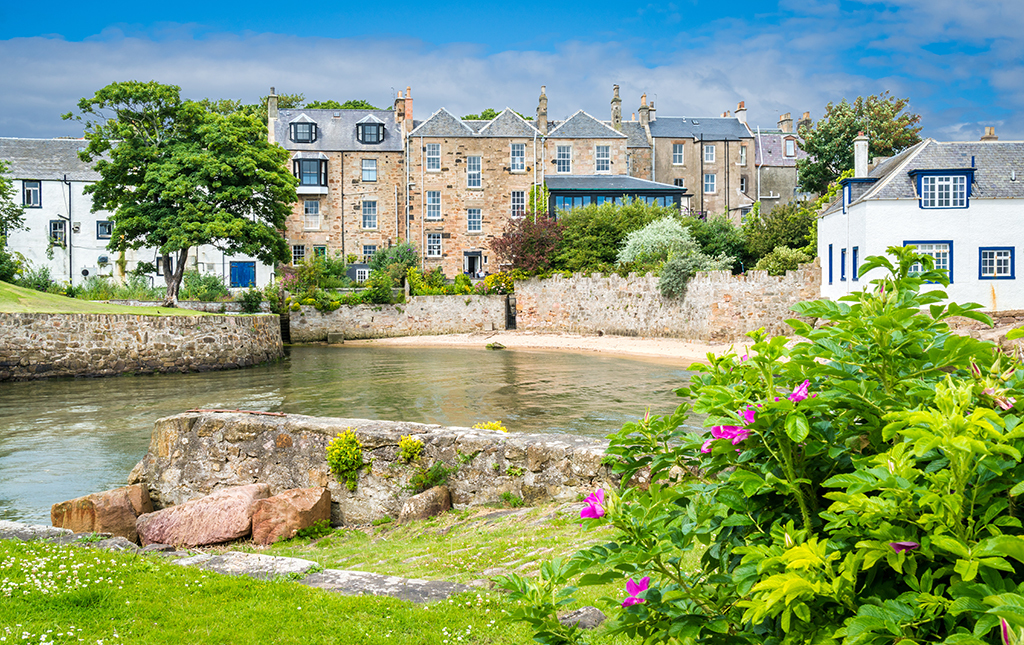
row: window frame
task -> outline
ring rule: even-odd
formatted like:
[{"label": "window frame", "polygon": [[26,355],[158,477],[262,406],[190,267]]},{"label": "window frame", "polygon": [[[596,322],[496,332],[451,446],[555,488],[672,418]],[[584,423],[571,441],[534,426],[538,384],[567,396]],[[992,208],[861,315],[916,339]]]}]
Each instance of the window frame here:
[{"label": "window frame", "polygon": [[677,166],[681,166],[685,165],[685,147],[684,143],[672,143],[672,165]]},{"label": "window frame", "polygon": [[474,155],[466,156],[466,181],[467,188],[476,189],[482,189],[482,156]]},{"label": "window frame", "polygon": [[[23,201],[22,205],[26,208],[42,208],[42,180],[22,180]],[[34,202],[29,195],[35,195]]]},{"label": "window frame", "polygon": [[[429,258],[438,258],[442,257],[443,248],[442,245],[442,233],[436,232],[438,233],[426,233],[425,255]],[[436,249],[436,253],[431,251]]]},{"label": "window frame", "polygon": [[859,246],[853,246],[851,252],[851,281],[859,281]]},{"label": "window frame", "polygon": [[846,268],[847,248],[844,247],[840,249],[840,282],[844,282],[847,281]]},{"label": "window frame", "polygon": [[[322,222],[320,210],[320,200],[316,199],[305,199],[303,202],[303,230],[320,230],[321,228]],[[311,216],[316,216],[316,222],[315,226],[310,226]],[[311,212],[310,207],[310,203],[316,203],[315,212]]]},{"label": "window frame", "polygon": [[[361,213],[362,217],[361,221],[363,230],[376,230],[378,227],[378,219],[377,200],[362,200],[361,205]],[[368,221],[371,225],[368,225]]]},{"label": "window frame", "polygon": [[356,279],[355,279],[357,283],[363,283],[368,279],[369,275],[369,268],[355,268]]},{"label": "window frame", "polygon": [[[385,135],[385,128],[383,123],[369,122],[365,123],[356,123],[356,138],[359,143],[365,145],[377,145],[384,142]],[[370,131],[375,132],[372,137],[367,136]]]},{"label": "window frame", "polygon": [[[256,265],[255,261],[241,261],[231,260],[229,264],[228,279],[230,288],[250,288],[256,286]],[[237,270],[243,267],[251,268],[252,281],[247,284],[242,284],[240,280],[235,279],[238,274]]]},{"label": "window frame", "polygon": [[[990,247],[979,247],[979,280],[1015,280],[1015,247],[1011,246],[992,246]],[[1004,252],[1008,254],[1008,266],[1009,270],[1007,274],[1001,275],[996,272],[989,274],[984,273],[985,253],[1000,253]],[[998,269],[998,255],[992,259],[994,267]]]},{"label": "window frame", "polygon": [[716,155],[715,149],[717,147],[713,144],[704,144],[703,149],[703,155],[705,163],[714,163]]},{"label": "window frame", "polygon": [[[316,122],[301,122],[293,122],[289,123],[289,138],[292,143],[313,143],[317,141],[318,135],[318,130]],[[299,138],[298,134],[300,127],[309,127],[308,138]]]},{"label": "window frame", "polygon": [[441,156],[440,143],[426,143],[424,147],[425,157],[425,169],[429,172],[441,172]]},{"label": "window frame", "polygon": [[52,243],[56,243],[61,246],[65,246],[67,243],[67,235],[68,229],[66,220],[60,219],[49,219],[48,234],[48,240]]},{"label": "window frame", "polygon": [[[921,249],[921,245],[925,244],[930,245],[946,245],[947,261],[948,266],[947,275],[951,285],[954,281],[954,244],[952,240],[903,240],[903,246],[914,245],[917,247],[916,252],[932,255],[926,251]],[[915,264],[918,272],[922,269]],[[911,267],[911,273],[915,269]],[[935,268],[940,269],[937,265]]]},{"label": "window frame", "polygon": [[378,245],[374,244],[362,244],[362,256],[364,263],[369,264],[373,256],[378,250]]},{"label": "window frame", "polygon": [[747,166],[747,146],[741,144],[739,154],[739,165],[743,166]]},{"label": "window frame", "polygon": [[[98,220],[96,223],[96,239],[111,239],[113,234],[114,222],[109,220]],[[106,234],[103,234],[102,229],[104,227],[108,227],[110,231]]]},{"label": "window frame", "polygon": [[[510,217],[517,218],[525,217],[526,213],[526,191],[511,191],[510,200]],[[517,203],[517,196],[521,196],[521,202]],[[517,206],[522,208],[517,208]]]},{"label": "window frame", "polygon": [[372,158],[370,159],[361,159],[361,181],[366,182],[377,182],[378,176],[377,158]]},{"label": "window frame", "polygon": [[[969,207],[970,182],[967,175],[955,173],[941,174],[919,174],[917,181],[920,209],[964,209]],[[943,199],[943,187],[947,191],[945,197],[948,201],[948,205],[939,204]]]},{"label": "window frame", "polygon": [[[610,145],[595,145],[595,173],[600,174],[611,173],[611,160]],[[602,162],[604,162],[605,167],[602,170]]]},{"label": "window frame", "polygon": [[[717,173],[705,173],[703,179],[703,190],[704,194],[717,194]],[[709,182],[710,177],[710,182],[711,190],[708,190]]]},{"label": "window frame", "polygon": [[741,176],[740,179],[740,186],[739,188],[741,193],[746,193],[747,191],[747,177],[745,176]]},{"label": "window frame", "polygon": [[791,138],[786,138],[784,141],[784,157],[796,157],[796,148],[797,148],[795,139]]},{"label": "window frame", "polygon": [[313,257],[317,257],[326,258],[327,254],[327,245],[312,245]]},{"label": "window frame", "polygon": [[833,244],[828,244],[828,284],[831,285],[833,284],[834,271],[833,258],[834,260],[833,248]]},{"label": "window frame", "polygon": [[[526,155],[526,143],[510,143],[510,168],[511,172],[526,172],[526,167],[525,161]],[[519,150],[517,155],[517,146]]]},{"label": "window frame", "polygon": [[[441,208],[441,191],[425,191],[424,200],[425,200],[424,219],[427,221],[439,221],[443,219]],[[431,200],[436,196],[436,201]]]},{"label": "window frame", "polygon": [[[312,186],[327,187],[327,165],[328,161],[325,159],[312,159],[300,158],[293,160],[293,173],[299,180],[299,187],[306,186]],[[311,168],[313,164],[316,164],[316,183],[309,183],[305,181],[307,177],[312,176],[312,172],[307,172],[303,167]]]},{"label": "window frame", "polygon": [[673,185],[685,189],[685,178],[675,178],[673,181]]},{"label": "window frame", "polygon": [[556,145],[556,174],[572,174],[572,145]]},{"label": "window frame", "polygon": [[[482,209],[478,208],[467,208],[467,232],[472,233],[482,233]],[[472,227],[474,222],[476,223],[476,228]],[[473,217],[475,211],[476,218]]]},{"label": "window frame", "polygon": [[302,263],[305,259],[305,244],[292,244],[291,247],[292,265],[294,266]]}]

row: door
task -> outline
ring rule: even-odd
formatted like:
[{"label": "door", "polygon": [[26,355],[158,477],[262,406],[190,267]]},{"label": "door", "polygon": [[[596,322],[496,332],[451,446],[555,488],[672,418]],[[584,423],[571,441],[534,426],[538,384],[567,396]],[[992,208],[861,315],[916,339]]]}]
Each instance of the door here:
[{"label": "door", "polygon": [[464,252],[464,272],[468,275],[476,277],[482,268],[482,252],[476,251],[478,252]]},{"label": "door", "polygon": [[230,264],[230,287],[237,288],[251,287],[255,286],[256,278],[255,261],[232,261]]}]

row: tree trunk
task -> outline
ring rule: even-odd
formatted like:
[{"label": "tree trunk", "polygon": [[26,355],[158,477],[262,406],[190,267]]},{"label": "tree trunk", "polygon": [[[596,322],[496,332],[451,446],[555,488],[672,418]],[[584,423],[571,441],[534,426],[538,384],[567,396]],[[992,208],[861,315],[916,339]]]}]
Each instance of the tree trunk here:
[{"label": "tree trunk", "polygon": [[161,260],[164,264],[164,272],[165,282],[167,289],[163,307],[177,308],[178,294],[182,280],[186,262],[188,255],[188,249],[187,247],[177,252],[176,261],[172,271],[167,271],[167,260],[173,256],[169,254],[162,255]]}]

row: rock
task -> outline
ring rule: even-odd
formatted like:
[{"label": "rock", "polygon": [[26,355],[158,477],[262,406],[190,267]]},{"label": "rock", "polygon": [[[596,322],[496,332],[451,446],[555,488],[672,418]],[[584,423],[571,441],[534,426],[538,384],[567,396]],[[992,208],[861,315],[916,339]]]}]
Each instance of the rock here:
[{"label": "rock", "polygon": [[141,553],[145,554],[154,553],[168,553],[177,551],[175,546],[157,543],[151,543],[141,549]]},{"label": "rock", "polygon": [[331,493],[325,488],[304,488],[285,491],[278,495],[257,501],[254,506],[252,520],[252,537],[255,544],[264,545],[271,544],[280,539],[289,539],[295,536],[299,530],[310,527],[318,521],[325,520],[329,521],[331,512]]},{"label": "rock", "polygon": [[270,488],[267,484],[252,484],[224,489],[213,494],[141,516],[137,522],[137,530],[143,545],[155,543],[195,546],[223,543],[248,536],[251,531],[253,507],[256,501],[269,496]]},{"label": "rock", "polygon": [[140,484],[136,484],[107,491],[92,494],[56,504],[51,507],[51,522],[53,526],[68,529],[76,533],[107,533],[124,538],[132,542],[138,542],[136,527],[137,517],[153,511],[153,506],[146,488]]},{"label": "rock", "polygon": [[[229,552],[222,555],[216,555],[197,564],[200,568],[226,575],[243,575],[260,579],[271,579],[281,576],[302,576],[318,566],[315,562],[298,558],[267,556],[269,555],[235,552]],[[180,559],[177,563],[181,564]]]},{"label": "rock", "polygon": [[597,627],[606,619],[606,615],[594,606],[586,606],[559,616],[559,621],[562,625],[569,626],[575,626],[581,629],[593,629]]},{"label": "rock", "polygon": [[308,586],[349,595],[367,595],[389,596],[418,603],[434,602],[445,599],[454,594],[470,591],[471,587],[461,584],[444,581],[430,581],[415,579],[408,579],[365,572],[327,569],[321,572],[311,574],[300,582]]},{"label": "rock", "polygon": [[42,525],[32,525],[4,520],[0,520],[0,539],[19,540],[25,541],[40,540],[45,539],[50,540],[62,536],[72,536],[74,532],[69,530]]},{"label": "rock", "polygon": [[140,549],[135,543],[121,536],[116,536],[88,544],[90,547],[109,551],[113,551],[135,553],[139,553]]},{"label": "rock", "polygon": [[398,520],[400,523],[420,519],[425,519],[443,513],[451,508],[451,498],[449,490],[446,486],[437,486],[406,500],[402,507]]}]

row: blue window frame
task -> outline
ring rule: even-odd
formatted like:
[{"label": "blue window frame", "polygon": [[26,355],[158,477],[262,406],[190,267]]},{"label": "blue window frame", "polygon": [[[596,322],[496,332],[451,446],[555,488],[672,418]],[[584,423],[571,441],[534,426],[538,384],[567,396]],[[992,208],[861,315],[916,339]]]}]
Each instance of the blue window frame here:
[{"label": "blue window frame", "polygon": [[840,252],[840,281],[846,281],[846,265],[847,249],[843,248]]},{"label": "blue window frame", "polygon": [[828,247],[828,283],[831,284],[833,283],[833,246],[831,243]]},{"label": "blue window frame", "polygon": [[233,288],[242,288],[255,286],[256,282],[256,275],[255,262],[251,261],[230,261],[230,286]]},{"label": "blue window frame", "polygon": [[859,281],[859,247],[852,247],[851,270],[851,277],[852,281]]},{"label": "blue window frame", "polygon": [[[954,280],[954,265],[953,240],[904,240],[903,246],[914,245],[917,249],[918,253],[930,255],[935,261],[935,270],[947,270],[949,281],[952,284]],[[922,268],[918,265],[914,265],[911,269],[911,272],[919,272]]]},{"label": "blue window frame", "polygon": [[969,201],[973,186],[975,168],[963,168],[961,169],[941,169],[915,170],[910,172],[918,192],[920,209],[961,209],[969,207]]},{"label": "blue window frame", "polygon": [[97,232],[97,239],[110,239],[112,236],[114,226],[112,221],[102,220],[96,222]]},{"label": "blue window frame", "polygon": [[1015,279],[1015,247],[979,247],[979,280],[1010,280]]}]

